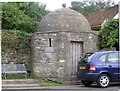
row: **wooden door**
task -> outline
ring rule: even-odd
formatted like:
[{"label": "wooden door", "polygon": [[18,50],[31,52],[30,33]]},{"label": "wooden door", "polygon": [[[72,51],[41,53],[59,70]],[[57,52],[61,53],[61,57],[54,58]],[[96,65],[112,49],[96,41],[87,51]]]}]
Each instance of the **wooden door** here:
[{"label": "wooden door", "polygon": [[83,43],[82,42],[78,42],[72,41],[70,44],[70,55],[71,65],[71,69],[70,67],[71,71],[71,75],[74,76],[76,76],[77,68],[78,60],[79,62],[81,55],[82,57],[83,51]]}]

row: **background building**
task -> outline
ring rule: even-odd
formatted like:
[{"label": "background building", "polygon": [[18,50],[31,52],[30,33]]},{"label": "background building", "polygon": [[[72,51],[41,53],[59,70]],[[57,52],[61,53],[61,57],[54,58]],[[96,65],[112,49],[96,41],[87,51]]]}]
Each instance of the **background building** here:
[{"label": "background building", "polygon": [[86,17],[90,24],[92,31],[93,32],[96,34],[99,34],[99,31],[103,25],[104,25],[106,21],[111,20],[115,18],[118,18],[118,5],[115,5],[115,6],[108,8],[102,11],[97,12],[93,12],[87,15]]}]

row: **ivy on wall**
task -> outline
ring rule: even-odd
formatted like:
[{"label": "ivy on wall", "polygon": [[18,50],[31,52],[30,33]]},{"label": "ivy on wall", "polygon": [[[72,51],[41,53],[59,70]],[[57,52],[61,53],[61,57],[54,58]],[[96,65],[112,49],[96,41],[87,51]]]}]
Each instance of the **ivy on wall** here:
[{"label": "ivy on wall", "polygon": [[13,30],[3,30],[2,33],[2,42],[1,40],[2,46],[1,44],[2,48],[2,51],[13,50],[22,50],[22,49],[26,50],[30,49],[30,43],[31,33],[27,33],[23,31],[15,30],[17,31]]},{"label": "ivy on wall", "polygon": [[12,61],[16,62],[17,63],[24,63],[28,61],[28,63],[30,63],[31,55],[30,56],[31,51],[31,47],[30,49],[31,43],[31,35],[38,30],[37,29],[37,28],[41,20],[49,11],[44,8],[47,6],[41,3],[35,2],[2,2],[0,3],[1,9],[0,14],[2,15],[1,20],[2,24],[1,22],[2,37],[1,35],[2,41],[1,39],[2,59],[2,63],[6,62],[8,63]]}]

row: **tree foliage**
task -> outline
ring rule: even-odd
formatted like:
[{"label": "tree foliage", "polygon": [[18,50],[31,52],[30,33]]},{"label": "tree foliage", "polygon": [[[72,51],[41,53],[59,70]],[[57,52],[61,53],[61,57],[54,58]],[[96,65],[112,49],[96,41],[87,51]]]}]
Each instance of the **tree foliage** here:
[{"label": "tree foliage", "polygon": [[29,33],[23,32],[25,31],[13,30],[5,30],[3,31],[2,32],[2,46],[1,44],[2,48],[3,51],[10,50],[8,51],[13,50],[17,50],[15,51],[21,50],[25,50],[30,49],[30,38],[31,34]]},{"label": "tree foliage", "polygon": [[115,47],[117,51],[119,47],[119,23],[118,19],[113,19],[115,20],[108,21],[100,31],[98,41],[98,45],[100,49],[107,48],[111,48]]},{"label": "tree foliage", "polygon": [[21,48],[29,47],[30,42],[28,40],[30,39],[30,35],[36,31],[37,29],[37,27],[43,16],[45,16],[48,12],[49,11],[45,10],[45,5],[39,5],[38,3],[28,2],[30,3],[25,2],[23,3],[10,2],[8,3],[2,3],[2,26],[1,24],[2,28],[2,47],[6,47],[18,49]]},{"label": "tree foliage", "polygon": [[31,3],[20,3],[11,2],[7,3],[2,3],[2,7],[3,5],[2,10],[2,29],[4,29],[8,30],[6,29],[10,30],[8,29],[13,30],[18,30],[25,31],[29,33],[35,32],[40,21],[45,14],[47,14],[47,11],[45,9],[45,5],[41,5],[41,6],[37,3],[29,2]]},{"label": "tree foliage", "polygon": [[2,35],[2,39],[1,43],[3,56],[5,54],[10,55],[10,58],[8,58],[8,61],[13,61],[14,58],[11,57],[11,55],[14,55],[18,62],[19,61],[23,59],[25,57],[20,55],[27,55],[26,60],[29,55],[30,55],[31,47],[30,49],[31,43],[31,37],[32,33],[34,33],[37,29],[38,25],[41,20],[48,12],[45,8],[45,5],[37,3],[37,2],[7,2],[9,3],[0,3],[0,5],[2,4],[2,11],[1,10],[0,13],[2,12],[2,17],[1,16],[2,25],[1,23]]},{"label": "tree foliage", "polygon": [[76,1],[71,2],[71,6],[73,6],[71,8],[81,13],[86,16],[88,14],[91,12],[96,12],[102,10],[111,6],[112,5],[114,5],[114,2],[104,1],[105,0],[101,1],[97,1],[95,2],[87,1],[89,2],[84,2],[80,1],[82,2]]}]

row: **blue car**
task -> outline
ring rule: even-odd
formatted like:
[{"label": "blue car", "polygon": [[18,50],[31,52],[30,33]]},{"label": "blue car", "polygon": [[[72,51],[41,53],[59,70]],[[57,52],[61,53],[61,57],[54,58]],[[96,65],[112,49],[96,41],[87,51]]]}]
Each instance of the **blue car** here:
[{"label": "blue car", "polygon": [[120,62],[119,58],[120,58],[119,54],[120,55],[118,51],[104,51],[102,52],[88,53],[84,56],[81,59],[78,64],[77,73],[77,77],[80,81],[81,79],[82,84],[86,86],[90,86],[93,82],[96,82],[99,87],[104,87],[104,88],[109,86],[110,82],[113,82],[120,81],[120,70],[119,72],[120,67],[119,62]]}]

